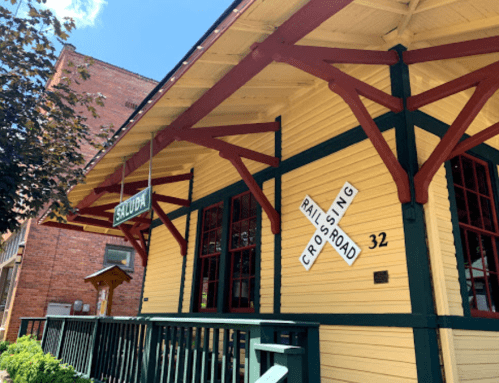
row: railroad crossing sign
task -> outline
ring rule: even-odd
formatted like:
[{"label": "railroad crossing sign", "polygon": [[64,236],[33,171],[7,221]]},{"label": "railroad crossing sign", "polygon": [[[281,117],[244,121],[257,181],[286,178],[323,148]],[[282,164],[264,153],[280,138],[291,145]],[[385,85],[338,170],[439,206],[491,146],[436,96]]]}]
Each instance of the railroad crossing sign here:
[{"label": "railroad crossing sign", "polygon": [[346,182],[337,196],[326,214],[307,194],[299,208],[302,212],[316,228],[315,232],[299,259],[307,271],[310,269],[325,245],[328,241],[333,247],[347,263],[350,267],[354,262],[361,251],[361,250],[338,225],[341,219],[359,191],[349,183]]}]

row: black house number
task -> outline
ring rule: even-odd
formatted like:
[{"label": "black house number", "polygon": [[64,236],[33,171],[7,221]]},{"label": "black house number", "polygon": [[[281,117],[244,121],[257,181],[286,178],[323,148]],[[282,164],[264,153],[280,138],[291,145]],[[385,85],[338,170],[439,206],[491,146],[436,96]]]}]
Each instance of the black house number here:
[{"label": "black house number", "polygon": [[[388,243],[386,240],[386,234],[385,232],[381,232],[377,236],[374,234],[370,235],[371,240],[372,242],[372,246],[369,247],[369,249],[374,249],[377,247],[385,247],[389,244]],[[378,242],[377,238],[378,236],[379,238],[379,242]]]}]

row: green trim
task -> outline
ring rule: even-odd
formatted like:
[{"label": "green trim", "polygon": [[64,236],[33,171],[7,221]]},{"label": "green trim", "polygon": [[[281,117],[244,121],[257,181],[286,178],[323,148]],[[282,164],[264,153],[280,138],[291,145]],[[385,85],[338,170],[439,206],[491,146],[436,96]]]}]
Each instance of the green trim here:
[{"label": "green trim", "polygon": [[[256,238],[255,249],[255,275],[254,282],[255,280],[254,301],[254,307],[255,313],[260,313],[260,301],[261,279],[261,237],[262,229],[261,231],[262,223],[262,209],[259,203],[257,209],[256,225],[257,225],[255,234]],[[262,186],[260,183],[260,189]]]},{"label": "green trim", "polygon": [[[411,202],[402,204],[402,209],[409,287],[412,310],[414,314],[426,317],[435,317],[434,301],[429,262],[428,249],[426,243],[426,231],[423,205],[414,202],[414,175],[418,172],[417,151],[413,117],[406,109],[406,98],[411,96],[409,68],[401,59],[397,64],[390,67],[392,95],[402,98],[404,103],[404,111],[399,114],[396,124],[396,132],[397,154],[400,164],[407,172],[409,179],[411,191]],[[413,328],[418,382],[432,382],[439,383],[443,381],[441,372],[437,333],[435,329],[427,328]],[[399,45],[393,48],[401,57],[406,48]]]},{"label": "green trim", "polygon": [[[280,231],[279,233],[274,235],[274,287],[273,310],[274,314],[279,314],[281,311],[281,294],[282,272],[281,258],[282,242],[282,236]],[[275,119],[281,124],[281,128],[275,132],[275,155],[280,161],[279,167],[276,169],[274,183],[275,181],[274,207],[279,215],[280,223],[282,225],[281,213],[282,197],[282,175],[280,170],[282,155],[282,124],[280,116]]]},{"label": "green trim", "polygon": [[[183,258],[182,264],[181,281],[179,295],[178,312],[181,313],[182,309],[184,291],[185,279],[185,275],[187,259],[188,253]],[[190,223],[191,210],[189,205],[187,216],[186,219],[185,234],[184,238],[188,246],[189,241]],[[192,202],[193,187],[194,177],[192,177],[189,182],[188,201]],[[195,170],[191,167],[190,173],[193,175]]]},{"label": "green trim", "polygon": [[[147,264],[144,268],[143,275],[143,279],[142,283],[140,300],[139,305],[139,316],[142,310],[142,309],[144,289],[145,282],[147,269]],[[152,229],[153,229],[152,225],[150,225],[149,230],[147,248],[147,254],[149,257],[149,250],[151,242],[152,236]],[[151,222],[154,218],[154,212],[155,211],[151,210]]]},{"label": "green trim", "polygon": [[190,308],[189,309],[190,313],[193,313],[195,309],[195,304],[198,298],[197,282],[199,271],[198,272],[199,264],[198,260],[199,258],[200,240],[200,236],[202,225],[202,216],[203,212],[200,208],[198,211],[198,217],[196,233],[196,238],[193,265],[193,272],[191,286]]},{"label": "green trim", "polygon": [[437,318],[437,323],[439,327],[444,328],[466,330],[478,331],[482,331],[499,332],[499,320],[495,319],[483,318],[472,317],[450,316],[441,316]]},{"label": "green trim", "polygon": [[464,254],[462,248],[457,212],[457,207],[455,195],[455,191],[453,185],[453,179],[450,161],[446,161],[444,165],[446,172],[446,177],[449,200],[450,205],[451,221],[453,229],[453,235],[456,253],[457,268],[459,277],[460,290],[462,302],[463,313],[465,317],[471,317],[470,309],[468,301],[468,293],[466,285],[466,281],[464,261]]}]

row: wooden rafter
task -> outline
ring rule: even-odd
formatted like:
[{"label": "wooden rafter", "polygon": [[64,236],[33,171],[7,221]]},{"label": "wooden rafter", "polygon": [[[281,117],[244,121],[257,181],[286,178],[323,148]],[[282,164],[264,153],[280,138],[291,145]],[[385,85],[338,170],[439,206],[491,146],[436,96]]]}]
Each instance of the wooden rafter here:
[{"label": "wooden rafter", "polygon": [[397,31],[398,36],[402,36],[409,24],[413,15],[415,12],[420,0],[410,0],[410,2],[408,6],[408,11],[407,13],[398,24]]},{"label": "wooden rafter", "polygon": [[187,253],[187,243],[186,241],[165,213],[157,202],[153,200],[152,203],[152,207],[154,211],[158,216],[163,223],[168,229],[179,244],[181,249],[181,255],[185,256]]},{"label": "wooden rafter", "polygon": [[144,241],[143,245],[140,244],[131,233],[126,225],[122,224],[117,227],[123,232],[123,233],[125,237],[128,241],[134,248],[140,256],[142,260],[142,266],[145,267],[147,266],[148,257],[147,253],[147,249]]},{"label": "wooden rafter", "polygon": [[483,143],[489,139],[494,137],[499,134],[499,123],[495,124],[457,144],[448,157],[447,160],[449,160],[459,155],[463,154],[467,151]]}]

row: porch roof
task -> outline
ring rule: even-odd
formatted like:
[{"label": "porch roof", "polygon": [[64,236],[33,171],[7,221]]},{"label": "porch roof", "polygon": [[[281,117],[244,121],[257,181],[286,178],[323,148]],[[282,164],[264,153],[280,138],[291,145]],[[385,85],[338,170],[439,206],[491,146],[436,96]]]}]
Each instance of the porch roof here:
[{"label": "porch roof", "polygon": [[[152,136],[156,137],[152,170],[152,179],[185,174],[213,149],[173,138],[165,147],[158,146],[164,138],[159,132],[205,127],[226,126],[272,122],[288,105],[324,85],[324,81],[292,66],[270,58],[269,63],[241,82],[234,92],[220,81],[249,56],[255,61],[269,59],[258,55],[258,46],[304,6],[325,1],[285,0],[243,0],[234,2],[214,25],[150,94],[117,132],[114,143],[95,157],[86,167],[86,181],[72,188],[69,194],[70,202],[81,209],[119,204],[119,193],[103,193],[96,198],[95,188],[117,184],[121,178],[123,163],[127,160],[125,184],[147,180],[149,172],[149,145]],[[307,25],[296,25],[292,33],[297,39],[296,45],[318,47],[386,51],[399,43],[412,50],[499,35],[499,3],[495,0],[345,0],[332,2],[338,9],[330,17],[307,30]],[[499,60],[499,52],[490,54],[415,64],[436,74],[426,85],[428,89],[483,67]],[[331,64],[345,73],[376,87],[376,83],[369,75],[380,66],[344,63]],[[67,222],[80,230],[116,235],[123,235],[118,229],[101,227],[92,224],[97,217],[87,213],[88,223]],[[489,99],[487,112],[499,121],[498,95]],[[483,129],[482,125],[472,125],[466,133],[475,133]],[[206,95],[213,94],[221,101],[209,103]],[[55,222],[45,215],[41,220],[45,222]],[[233,137],[217,140],[231,143]]]}]

